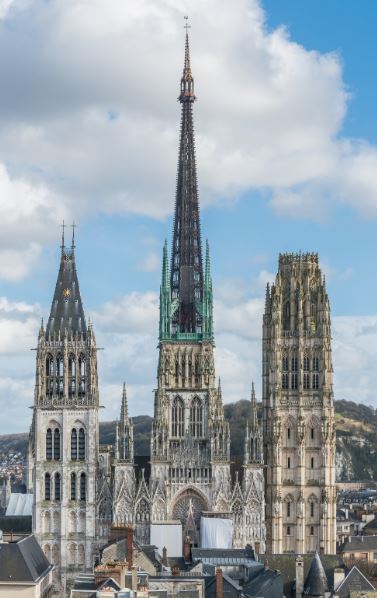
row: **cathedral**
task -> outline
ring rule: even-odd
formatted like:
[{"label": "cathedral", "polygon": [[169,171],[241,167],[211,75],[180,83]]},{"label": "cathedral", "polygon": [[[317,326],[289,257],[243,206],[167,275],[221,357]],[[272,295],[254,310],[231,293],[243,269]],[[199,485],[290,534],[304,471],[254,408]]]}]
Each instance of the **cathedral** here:
[{"label": "cathedral", "polygon": [[256,397],[253,384],[245,431],[243,463],[238,474],[231,469],[229,422],[225,421],[221,385],[215,377],[213,299],[209,242],[202,253],[193,120],[194,82],[190,63],[189,40],[186,32],[184,64],[180,87],[181,122],[174,223],[170,260],[167,243],[163,246],[157,374],[148,470],[139,467],[134,455],[133,424],[129,416],[126,386],[121,394],[120,417],[116,424],[114,447],[99,447],[99,395],[95,333],[84,312],[75,261],[75,238],[67,248],[63,231],[60,265],[50,314],[46,326],[41,323],[36,350],[36,378],[33,417],[28,448],[27,475],[29,490],[34,493],[33,530],[54,568],[56,594],[65,595],[78,571],[90,571],[99,548],[108,542],[110,525],[133,525],[138,543],[153,544],[155,530],[173,525],[180,530],[180,540],[193,546],[224,547],[209,544],[207,529],[229,523],[228,547],[239,548],[249,544],[258,552],[335,552],[334,425],[329,302],[316,255],[281,255],[276,284],[267,290],[263,330],[263,431],[258,421]]}]

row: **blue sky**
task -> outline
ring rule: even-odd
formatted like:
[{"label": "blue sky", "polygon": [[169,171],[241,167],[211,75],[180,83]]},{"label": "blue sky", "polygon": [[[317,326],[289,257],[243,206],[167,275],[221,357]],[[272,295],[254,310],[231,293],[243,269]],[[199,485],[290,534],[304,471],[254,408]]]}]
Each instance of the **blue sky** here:
[{"label": "blue sky", "polygon": [[[128,381],[131,414],[151,412],[157,360],[157,303],[162,245],[171,234],[179,121],[178,90],[183,51],[183,18],[188,6],[184,1],[173,8],[162,0],[125,4],[115,0],[106,11],[106,0],[93,0],[90,15],[85,1],[68,2],[63,6],[15,0],[0,4],[0,71],[6,92],[0,112],[0,262],[0,331],[4,340],[0,352],[0,401],[6,416],[0,423],[0,433],[27,429],[33,393],[34,355],[28,349],[35,345],[38,322],[48,315],[58,269],[61,219],[77,222],[77,262],[86,313],[92,317],[100,346],[106,349],[100,357],[101,402],[107,406],[101,418],[112,419],[119,412],[122,381]],[[311,2],[238,0],[234,2],[190,2],[192,62],[198,101],[195,106],[198,171],[201,200],[202,237],[210,240],[216,307],[217,369],[222,378],[226,402],[247,397],[253,377],[260,392],[261,320],[265,284],[275,276],[279,251],[318,251],[327,280],[332,308],[336,397],[377,405],[375,363],[377,356],[377,325],[375,259],[377,252],[377,132],[375,114],[377,89],[374,74],[376,4],[372,0],[363,2],[362,10],[351,1]]]}]

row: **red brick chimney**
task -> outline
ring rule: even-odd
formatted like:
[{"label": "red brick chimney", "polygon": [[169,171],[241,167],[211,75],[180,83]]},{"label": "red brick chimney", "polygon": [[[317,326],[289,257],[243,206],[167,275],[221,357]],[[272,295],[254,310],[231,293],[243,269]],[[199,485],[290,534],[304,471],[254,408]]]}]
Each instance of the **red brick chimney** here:
[{"label": "red brick chimney", "polygon": [[162,556],[162,564],[166,567],[168,566],[167,553],[167,548],[165,547],[163,547]]},{"label": "red brick chimney", "polygon": [[133,535],[134,529],[132,524],[128,524],[126,527],[127,535],[127,561],[129,565],[129,569],[131,569],[133,565]]},{"label": "red brick chimney", "polygon": [[224,598],[223,575],[222,570],[222,569],[218,567],[216,569],[216,579],[215,583],[216,591],[216,598]]}]

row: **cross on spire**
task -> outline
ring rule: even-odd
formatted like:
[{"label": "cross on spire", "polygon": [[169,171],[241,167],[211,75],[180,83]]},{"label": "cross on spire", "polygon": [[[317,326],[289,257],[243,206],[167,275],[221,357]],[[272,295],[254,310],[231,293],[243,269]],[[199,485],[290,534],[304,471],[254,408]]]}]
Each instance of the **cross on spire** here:
[{"label": "cross on spire", "polygon": [[188,29],[191,28],[191,25],[188,24],[188,21],[189,17],[188,16],[184,16],[184,18],[186,22],[184,26],[184,28],[186,29],[186,33],[188,36]]}]

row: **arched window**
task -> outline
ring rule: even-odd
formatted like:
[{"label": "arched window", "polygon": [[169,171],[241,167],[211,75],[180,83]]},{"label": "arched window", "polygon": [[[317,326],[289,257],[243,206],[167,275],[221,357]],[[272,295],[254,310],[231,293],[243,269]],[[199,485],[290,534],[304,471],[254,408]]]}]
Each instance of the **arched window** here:
[{"label": "arched window", "polygon": [[309,390],[310,388],[310,374],[306,372],[304,372],[303,377],[303,386],[304,390]]},{"label": "arched window", "polygon": [[54,482],[54,495],[55,501],[60,501],[61,499],[61,478],[59,473],[55,473]]},{"label": "arched window", "polygon": [[294,353],[291,358],[291,368],[293,372],[297,372],[298,370],[298,358],[296,353]]},{"label": "arched window", "polygon": [[198,438],[203,436],[203,411],[202,404],[199,398],[195,397],[192,402],[190,409],[190,431],[192,436]]},{"label": "arched window", "polygon": [[286,513],[287,517],[290,517],[291,515],[291,502],[289,499],[286,504]]},{"label": "arched window", "polygon": [[77,431],[74,427],[71,432],[71,460],[77,460]]},{"label": "arched window", "polygon": [[316,353],[313,357],[313,371],[318,372],[319,370],[319,358],[317,354]]},{"label": "arched window", "polygon": [[78,456],[79,460],[85,460],[85,443],[86,445],[85,436],[85,432],[83,428],[80,428],[79,433],[79,447]]},{"label": "arched window", "polygon": [[63,356],[60,354],[58,354],[56,360],[56,373],[58,377],[63,377],[64,373],[64,363]]},{"label": "arched window", "polygon": [[60,460],[61,455],[60,438],[60,430],[57,428],[55,428],[54,433],[54,460]]},{"label": "arched window", "polygon": [[288,376],[289,362],[288,357],[285,353],[282,358],[282,388],[284,389],[288,389],[289,385],[289,374]]},{"label": "arched window", "polygon": [[81,396],[85,395],[86,389],[86,363],[85,356],[81,354],[79,357],[78,364],[78,371],[79,377],[78,388],[78,392],[79,396]]},{"label": "arched window", "polygon": [[75,473],[71,473],[71,500],[76,500],[76,475]]},{"label": "arched window", "polygon": [[184,404],[182,400],[177,396],[174,400],[172,410],[172,436],[178,438],[183,437],[184,433]]},{"label": "arched window", "polygon": [[289,374],[284,372],[282,375],[282,388],[286,390],[287,389],[289,388]]},{"label": "arched window", "polygon": [[288,371],[288,356],[286,355],[285,354],[282,358],[282,371]]},{"label": "arched window", "polygon": [[286,301],[283,308],[283,329],[286,330],[290,330],[290,302],[288,301]]},{"label": "arched window", "polygon": [[49,473],[46,473],[45,476],[44,480],[45,492],[45,500],[51,500],[51,477]]},{"label": "arched window", "polygon": [[69,396],[74,396],[76,392],[76,366],[75,355],[71,354],[68,359],[68,388]]},{"label": "arched window", "polygon": [[81,473],[80,480],[80,500],[82,501],[86,501],[86,475],[85,473]]},{"label": "arched window", "polygon": [[313,384],[313,388],[314,390],[318,390],[319,388],[319,374],[317,373],[313,373],[313,381],[312,379]]},{"label": "arched window", "polygon": [[314,501],[310,501],[310,517],[314,517],[315,513],[315,505]]},{"label": "arched window", "polygon": [[46,394],[48,397],[52,397],[54,393],[54,360],[51,354],[48,354],[46,358]]},{"label": "arched window", "polygon": [[46,460],[52,460],[52,432],[51,428],[48,428],[46,434]]}]

